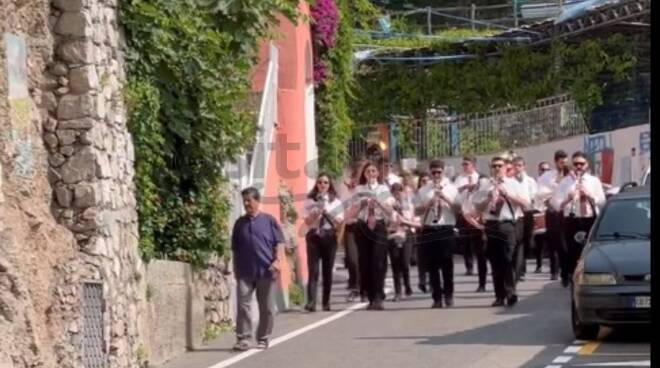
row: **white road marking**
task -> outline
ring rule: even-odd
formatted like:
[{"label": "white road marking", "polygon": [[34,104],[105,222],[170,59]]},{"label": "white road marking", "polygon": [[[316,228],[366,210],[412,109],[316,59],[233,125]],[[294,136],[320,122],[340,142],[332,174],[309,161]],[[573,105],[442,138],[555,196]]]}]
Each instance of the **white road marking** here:
[{"label": "white road marking", "polygon": [[560,365],[548,365],[544,368],[562,368],[562,366]]},{"label": "white road marking", "polygon": [[565,363],[569,362],[572,358],[572,356],[558,356],[551,362],[554,363]]},{"label": "white road marking", "polygon": [[618,362],[596,363],[581,364],[575,366],[581,366],[604,367],[650,367],[651,363],[649,359],[645,361],[640,361]]},{"label": "white road marking", "polygon": [[581,348],[581,346],[568,346],[564,351],[565,354],[574,354],[578,352]]},{"label": "white road marking", "polygon": [[[359,309],[366,307],[369,303],[359,303],[351,306],[326,318],[306,326],[274,339],[270,342],[269,347],[273,347],[294,338],[307,332],[320,327],[343,317]],[[233,357],[217,363],[207,368],[223,368],[228,367],[249,357],[264,351],[265,350],[251,349],[241,353]],[[385,294],[392,294],[392,289],[390,288],[385,288]]]}]

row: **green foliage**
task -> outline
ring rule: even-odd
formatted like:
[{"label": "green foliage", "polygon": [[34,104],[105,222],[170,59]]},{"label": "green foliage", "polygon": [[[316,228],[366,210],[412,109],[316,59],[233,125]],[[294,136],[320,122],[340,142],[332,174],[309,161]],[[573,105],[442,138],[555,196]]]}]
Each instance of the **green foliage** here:
[{"label": "green foliage", "polygon": [[367,25],[375,13],[375,10],[368,0],[337,0],[336,4],[339,12],[339,21],[335,46],[327,50],[315,50],[316,57],[324,60],[327,67],[328,76],[323,84],[317,86],[315,91],[317,139],[319,163],[319,169],[334,176],[340,175],[348,159],[347,144],[352,132],[353,122],[348,110],[348,101],[352,95],[353,83],[353,63],[354,25]]},{"label": "green foliage", "polygon": [[289,299],[290,303],[297,306],[301,306],[304,302],[304,298],[303,291],[302,287],[296,283],[292,283],[289,287]]},{"label": "green foliage", "polygon": [[528,106],[538,99],[547,97],[560,92],[570,92],[586,116],[596,106],[601,103],[602,78],[607,75],[616,81],[626,79],[636,62],[633,51],[623,36],[617,34],[603,40],[589,40],[570,46],[555,42],[548,50],[535,50],[522,46],[511,46],[501,49],[501,55],[495,59],[482,57],[461,63],[440,63],[427,68],[413,68],[393,65],[361,72],[357,79],[358,87],[350,106],[352,118],[365,124],[376,123],[386,121],[390,115],[402,115],[423,118],[428,109],[445,105],[449,111],[459,113],[481,112],[509,104],[522,107]]},{"label": "green foliage", "polygon": [[140,248],[145,259],[156,257],[173,258],[200,264],[212,253],[222,254],[227,242],[229,204],[222,187],[224,183],[222,172],[224,163],[240,154],[254,142],[255,130],[251,112],[243,108],[250,94],[250,73],[254,64],[259,40],[270,35],[278,12],[295,17],[298,0],[210,0],[206,1],[126,0],[121,3],[121,19],[125,31],[128,49],[126,54],[128,82],[125,94],[129,110],[128,126],[134,138],[136,157],[136,179],[140,233]]},{"label": "green foliage", "polygon": [[497,135],[485,136],[483,134],[479,134],[468,124],[461,127],[460,134],[459,150],[462,155],[466,155],[468,154],[473,155],[489,153],[500,151],[502,148]]},{"label": "green foliage", "polygon": [[135,355],[139,366],[142,367],[146,366],[148,357],[147,356],[146,350],[142,344],[140,344],[136,350]]},{"label": "green foliage", "polygon": [[[396,36],[384,38],[376,38],[364,32],[356,32],[355,39],[355,44],[363,44],[367,45],[380,46],[384,48],[425,48],[440,49],[444,47],[448,47],[450,43],[472,38],[492,36],[496,31],[485,29],[476,30],[460,28],[456,28],[437,32],[433,37],[415,36]],[[400,33],[411,33],[403,31]]]},{"label": "green foliage", "polygon": [[226,321],[223,321],[218,324],[207,324],[202,337],[202,342],[205,344],[214,340],[224,333],[231,332],[233,329],[230,323]]}]

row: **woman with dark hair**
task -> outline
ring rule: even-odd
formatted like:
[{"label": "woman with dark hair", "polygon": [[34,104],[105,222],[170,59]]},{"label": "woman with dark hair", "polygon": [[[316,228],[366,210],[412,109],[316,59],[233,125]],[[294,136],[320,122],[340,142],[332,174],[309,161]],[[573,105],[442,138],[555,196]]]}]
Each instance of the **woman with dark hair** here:
[{"label": "woman with dark hair", "polygon": [[307,311],[312,312],[316,311],[317,289],[319,274],[319,260],[322,266],[323,280],[322,302],[324,311],[330,311],[330,295],[332,284],[333,268],[337,247],[337,234],[336,230],[343,218],[343,208],[329,175],[323,173],[318,176],[314,187],[309,194],[304,206],[304,221],[308,228],[306,236],[307,252],[307,259],[309,274],[308,287],[308,302],[305,307]]},{"label": "woman with dark hair", "polygon": [[[416,228],[415,231],[415,238],[414,243],[415,253],[414,251],[415,258],[415,262],[417,266],[418,270],[418,286],[419,290],[423,293],[427,293],[427,272],[423,258],[420,244],[417,240],[419,232]],[[430,173],[426,172],[421,172],[419,175],[415,197],[417,198],[421,189],[428,184],[431,179]],[[421,219],[418,215],[414,220],[420,221]]]},{"label": "woman with dark hair", "polygon": [[356,241],[357,239],[360,279],[362,289],[366,291],[369,301],[368,310],[384,310],[383,304],[385,297],[384,289],[385,277],[387,269],[387,241],[386,222],[392,214],[392,205],[394,200],[387,186],[383,184],[382,177],[377,167],[371,162],[367,162],[362,169],[358,185],[353,196],[351,216],[357,218]]}]

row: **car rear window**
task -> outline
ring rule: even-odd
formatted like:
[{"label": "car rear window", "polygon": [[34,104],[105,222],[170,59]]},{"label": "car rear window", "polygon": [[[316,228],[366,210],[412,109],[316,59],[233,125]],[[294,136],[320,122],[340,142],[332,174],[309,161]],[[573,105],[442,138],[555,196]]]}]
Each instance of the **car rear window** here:
[{"label": "car rear window", "polygon": [[629,238],[639,237],[643,238],[650,237],[650,219],[651,213],[650,198],[639,198],[619,199],[611,201],[605,208],[602,214],[595,233],[595,238],[600,240],[609,239],[620,237]]}]

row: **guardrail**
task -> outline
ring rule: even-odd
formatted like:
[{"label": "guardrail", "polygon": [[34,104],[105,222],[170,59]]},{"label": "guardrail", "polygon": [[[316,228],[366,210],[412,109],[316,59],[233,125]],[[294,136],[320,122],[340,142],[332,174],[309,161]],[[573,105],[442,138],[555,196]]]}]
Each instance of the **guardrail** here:
[{"label": "guardrail", "polygon": [[[534,108],[526,109],[512,107],[493,110],[487,113],[452,116],[438,116],[428,118],[424,121],[416,121],[406,117],[396,117],[388,126],[388,138],[382,137],[389,151],[394,151],[388,156],[392,160],[397,161],[402,158],[416,158],[420,160],[436,157],[461,156],[467,154],[482,154],[536,145],[586,133],[588,129],[576,104],[567,94],[538,100]],[[377,152],[369,152],[370,148],[374,150],[375,143],[369,143],[367,138],[370,133],[376,130],[377,125],[358,127],[348,145],[349,154],[353,157],[368,157]]]}]

